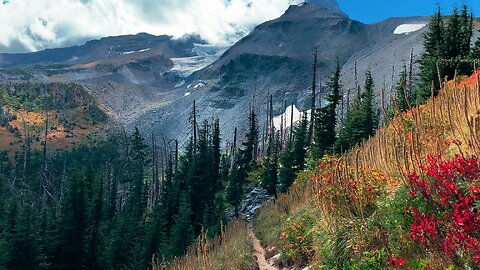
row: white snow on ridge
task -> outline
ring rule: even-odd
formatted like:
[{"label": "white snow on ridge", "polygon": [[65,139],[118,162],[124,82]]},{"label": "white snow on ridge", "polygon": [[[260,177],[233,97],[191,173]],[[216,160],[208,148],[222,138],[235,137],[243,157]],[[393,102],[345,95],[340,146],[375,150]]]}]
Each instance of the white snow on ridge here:
[{"label": "white snow on ridge", "polygon": [[404,24],[397,26],[398,27],[394,30],[394,34],[403,34],[407,35],[412,32],[415,32],[421,29],[427,25],[424,23],[420,23],[422,24]]},{"label": "white snow on ridge", "polygon": [[[275,129],[279,130],[281,126],[282,122],[282,116],[283,114],[284,128],[286,128],[290,127],[291,123],[292,106],[291,105],[286,108],[286,109],[284,113],[280,115],[273,118],[274,122],[274,125]],[[295,123],[301,120],[302,114],[304,112],[299,111],[295,105],[293,105],[293,122]],[[307,115],[309,115],[311,110],[307,110],[309,111],[306,111]]]},{"label": "white snow on ridge", "polygon": [[144,49],[137,51],[129,51],[121,53],[122,55],[126,55],[130,54],[137,53],[145,52],[150,50],[150,48],[146,48],[148,49]]}]

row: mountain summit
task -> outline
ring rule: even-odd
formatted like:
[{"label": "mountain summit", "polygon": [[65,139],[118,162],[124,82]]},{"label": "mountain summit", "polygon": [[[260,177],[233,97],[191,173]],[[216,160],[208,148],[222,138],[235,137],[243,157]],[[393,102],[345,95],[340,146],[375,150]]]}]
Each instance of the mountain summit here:
[{"label": "mountain summit", "polygon": [[320,6],[331,10],[340,13],[342,13],[339,6],[338,2],[335,0],[307,0],[303,3],[311,4],[315,4]]}]

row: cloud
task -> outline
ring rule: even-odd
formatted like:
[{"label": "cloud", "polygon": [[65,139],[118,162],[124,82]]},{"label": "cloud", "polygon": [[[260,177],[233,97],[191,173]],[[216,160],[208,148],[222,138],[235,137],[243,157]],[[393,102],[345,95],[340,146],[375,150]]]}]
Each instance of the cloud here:
[{"label": "cloud", "polygon": [[0,7],[0,52],[17,52],[34,51],[49,48],[79,44],[93,38],[145,32],[158,35],[167,34],[179,37],[185,34],[196,33],[213,44],[231,43],[247,33],[257,24],[280,16],[290,4],[296,4],[302,0],[33,0],[4,0]]}]

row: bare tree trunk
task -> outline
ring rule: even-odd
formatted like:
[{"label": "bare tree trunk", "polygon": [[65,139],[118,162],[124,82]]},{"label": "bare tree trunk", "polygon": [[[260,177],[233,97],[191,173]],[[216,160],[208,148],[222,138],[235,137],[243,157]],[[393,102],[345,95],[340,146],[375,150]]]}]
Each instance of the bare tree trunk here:
[{"label": "bare tree trunk", "polygon": [[178,171],[178,165],[179,151],[178,140],[175,140],[175,172]]},{"label": "bare tree trunk", "polygon": [[293,137],[293,133],[294,127],[293,129],[294,116],[293,111],[294,107],[294,103],[292,101],[291,106],[291,113],[290,130],[290,135],[289,142],[290,146],[292,145]]},{"label": "bare tree trunk", "polygon": [[284,149],[283,148],[284,131],[284,117],[285,111],[283,107],[283,112],[281,113],[281,117],[280,121],[281,119],[280,130],[280,150]]},{"label": "bare tree trunk", "polygon": [[318,47],[315,47],[313,57],[314,55],[314,61],[312,71],[312,75],[313,79],[312,80],[311,107],[311,111],[310,115],[311,115],[310,123],[307,141],[308,139],[308,144],[310,144],[312,140],[313,134],[314,125],[316,102],[316,87],[317,67],[318,51]]},{"label": "bare tree trunk", "polygon": [[42,162],[42,173],[40,182],[41,202],[41,206],[42,208],[46,207],[46,198],[47,178],[47,152],[48,132],[49,122],[48,115],[48,111],[46,114],[45,124],[44,137],[43,147]]},{"label": "bare tree trunk", "polygon": [[405,89],[404,97],[405,95],[405,101],[407,105],[408,109],[411,109],[410,98],[413,92],[413,71],[414,51],[414,47],[411,48],[410,56],[408,80],[408,89],[409,90]]},{"label": "bare tree trunk", "polygon": [[194,99],[193,106],[193,128],[194,146],[193,144],[194,150],[194,154],[196,154],[197,138],[197,127],[196,110],[196,102]]},{"label": "bare tree trunk", "polygon": [[158,195],[159,189],[159,185],[158,172],[159,174],[158,165],[158,154],[156,140],[153,129],[152,127],[151,142],[152,153],[151,151],[152,157],[152,196],[151,198],[152,206]]},{"label": "bare tree trunk", "polygon": [[355,60],[354,69],[354,74],[355,86],[355,90],[358,91],[357,95],[358,94],[359,95],[359,89],[358,76],[357,63]]},{"label": "bare tree trunk", "polygon": [[235,127],[234,130],[233,144],[232,145],[230,160],[231,164],[231,168],[233,168],[235,160],[236,151],[237,145],[237,127]]},{"label": "bare tree trunk", "polygon": [[348,87],[347,94],[346,106],[347,116],[350,110],[350,101],[351,89],[349,88]]}]

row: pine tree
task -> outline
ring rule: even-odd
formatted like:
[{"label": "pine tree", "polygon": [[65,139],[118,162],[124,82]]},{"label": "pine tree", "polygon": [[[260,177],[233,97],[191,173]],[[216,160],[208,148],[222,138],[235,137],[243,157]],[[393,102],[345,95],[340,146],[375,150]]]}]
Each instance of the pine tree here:
[{"label": "pine tree", "polygon": [[335,144],[335,148],[339,151],[346,151],[353,146],[374,135],[379,123],[379,115],[374,105],[374,84],[372,75],[370,70],[367,70],[366,74],[365,87],[364,91],[360,95],[356,95],[353,105],[347,114],[345,123],[339,134],[338,139]]},{"label": "pine tree", "polygon": [[480,38],[478,39],[477,39],[473,48],[472,47],[471,58],[472,58],[476,61],[477,65],[477,69],[479,67],[480,59]]},{"label": "pine tree", "polygon": [[166,214],[168,210],[165,206],[159,203],[156,203],[152,210],[151,217],[146,225],[146,234],[144,247],[143,254],[144,258],[143,259],[146,263],[150,263],[153,255],[157,258],[161,258],[165,255],[167,246],[166,244],[167,238],[167,219]]},{"label": "pine tree", "polygon": [[56,246],[53,253],[51,269],[83,269],[85,261],[85,251],[84,244],[86,213],[85,191],[83,179],[78,176],[73,176],[71,182],[68,193],[61,206],[60,215],[57,221],[62,226],[57,226],[56,238],[55,242]]},{"label": "pine tree", "polygon": [[15,218],[15,225],[13,233],[10,237],[8,252],[9,255],[6,264],[6,268],[10,270],[23,270],[38,269],[39,261],[39,256],[38,241],[35,229],[35,219],[33,211],[30,205],[25,204],[20,207]]},{"label": "pine tree", "polygon": [[277,163],[277,152],[278,138],[274,140],[273,135],[270,135],[269,144],[267,150],[267,156],[264,162],[264,166],[265,168],[262,183],[262,187],[266,190],[268,194],[272,196],[276,195],[277,191],[278,178]]},{"label": "pine tree", "polygon": [[471,54],[471,41],[473,34],[473,14],[469,13],[466,5],[464,5],[460,13],[455,7],[444,25],[442,16],[439,8],[432,18],[429,24],[429,30],[425,37],[424,45],[425,51],[420,60],[420,79],[419,88],[417,92],[419,102],[424,103],[432,94],[432,86],[435,97],[441,87],[440,82],[443,78],[452,79],[456,75],[467,75],[472,73],[472,64],[467,61]]},{"label": "pine tree", "polygon": [[315,124],[315,144],[312,151],[313,158],[320,158],[329,150],[333,147],[336,139],[337,113],[337,108],[341,99],[341,84],[340,80],[341,72],[340,64],[337,58],[337,65],[334,74],[330,78],[327,84],[330,87],[331,91],[327,97],[328,105],[323,108],[317,109]]},{"label": "pine tree", "polygon": [[250,112],[248,120],[249,126],[247,133],[246,133],[244,142],[242,143],[242,147],[239,151],[241,159],[240,161],[247,171],[255,166],[256,158],[256,151],[258,147],[258,131],[256,115],[255,111],[252,109]]},{"label": "pine tree", "polygon": [[295,179],[296,175],[296,170],[292,167],[294,167],[294,161],[291,144],[287,144],[286,148],[284,150],[281,154],[279,158],[280,167],[278,176],[279,180],[279,188],[278,186],[279,192],[283,193],[287,191],[292,184]]},{"label": "pine tree", "polygon": [[232,169],[228,178],[228,183],[226,192],[227,194],[227,199],[229,203],[234,209],[234,214],[237,218],[239,213],[239,208],[243,194],[243,184],[245,181],[246,174],[243,167],[240,164],[238,154],[234,158]]},{"label": "pine tree", "polygon": [[134,217],[139,218],[143,215],[146,209],[145,175],[144,170],[149,161],[147,158],[148,156],[147,150],[148,146],[145,142],[137,127],[135,130],[131,137],[131,151],[130,155],[132,158],[132,169],[131,167],[132,175],[132,179],[129,180],[133,183],[132,193],[129,199],[129,210],[132,211]]},{"label": "pine tree", "polygon": [[86,238],[87,254],[86,269],[92,269],[92,270],[101,268],[103,256],[103,252],[102,247],[105,231],[101,230],[103,229],[104,212],[103,214],[104,204],[104,196],[103,177],[101,176],[95,178],[95,187],[93,193],[94,194],[92,199],[91,206],[89,210],[91,214],[89,218],[91,221],[87,230]]},{"label": "pine tree", "polygon": [[294,139],[292,147],[293,161],[293,167],[296,171],[296,173],[304,169],[308,143],[307,139],[308,125],[307,115],[305,113],[298,125],[294,130]]},{"label": "pine tree", "polygon": [[182,194],[180,198],[180,203],[178,213],[175,217],[175,221],[172,230],[170,242],[170,256],[180,256],[184,254],[187,248],[192,242],[194,238],[194,233],[192,223],[191,214],[192,216],[191,208],[191,204],[187,194]]},{"label": "pine tree", "polygon": [[366,72],[365,89],[362,95],[362,114],[364,118],[364,138],[368,138],[374,135],[378,127],[379,121],[378,113],[375,107],[374,102],[374,83],[371,71],[369,68]]},{"label": "pine tree", "polygon": [[347,113],[345,122],[340,132],[337,140],[335,144],[335,148],[339,151],[342,152],[346,151],[356,144],[362,141],[364,138],[365,131],[364,131],[363,112],[361,96],[357,94],[350,109]]},{"label": "pine tree", "polygon": [[405,112],[408,110],[410,101],[410,97],[406,97],[407,91],[407,68],[405,64],[402,69],[400,74],[400,78],[395,88],[395,92],[394,109],[400,112]]},{"label": "pine tree", "polygon": [[460,15],[460,30],[459,34],[460,38],[459,50],[462,57],[464,57],[468,56],[471,50],[471,45],[473,34],[473,13],[469,13],[468,10],[467,5],[463,4]]},{"label": "pine tree", "polygon": [[246,182],[247,174],[250,170],[256,166],[256,157],[258,145],[258,129],[255,111],[251,109],[248,120],[248,129],[241,147],[233,158],[234,158],[232,169],[228,178],[227,193],[227,200],[234,208],[235,215],[238,216],[238,210],[243,194],[243,187]]},{"label": "pine tree", "polygon": [[[428,32],[425,34],[423,43],[425,51],[422,55],[420,61],[419,88],[416,92],[418,101],[421,104],[425,102],[431,95],[431,88],[433,83],[434,90],[437,95],[440,88],[439,79],[437,72],[437,65],[441,59],[445,58],[446,54],[444,35],[444,27],[443,18],[439,7],[438,9],[430,19]],[[441,79],[443,73],[442,68],[439,64],[440,77]]]}]

